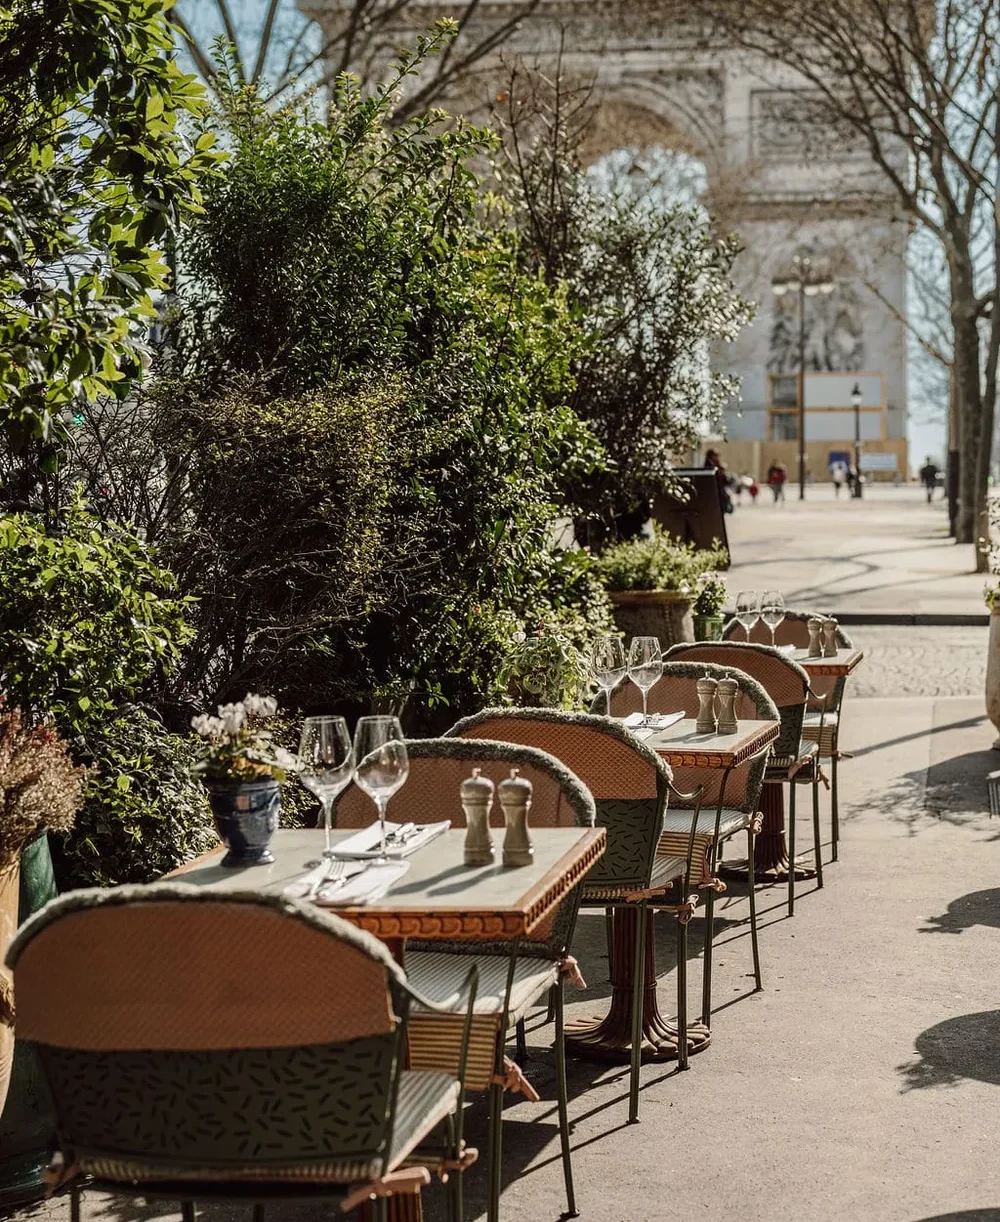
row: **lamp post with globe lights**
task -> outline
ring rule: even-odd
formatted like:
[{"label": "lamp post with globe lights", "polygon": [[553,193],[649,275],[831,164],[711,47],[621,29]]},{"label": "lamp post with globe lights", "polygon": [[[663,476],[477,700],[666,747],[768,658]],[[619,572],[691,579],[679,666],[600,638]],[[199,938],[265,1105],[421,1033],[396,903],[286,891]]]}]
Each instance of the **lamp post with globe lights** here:
[{"label": "lamp post with globe lights", "polygon": [[806,466],[805,423],[805,394],[806,298],[822,294],[826,295],[832,293],[836,287],[834,281],[828,276],[815,273],[810,257],[796,254],[792,260],[793,270],[790,275],[775,277],[772,281],[773,292],[779,297],[791,292],[798,294],[799,317],[798,368],[798,466],[799,500],[805,499]]}]

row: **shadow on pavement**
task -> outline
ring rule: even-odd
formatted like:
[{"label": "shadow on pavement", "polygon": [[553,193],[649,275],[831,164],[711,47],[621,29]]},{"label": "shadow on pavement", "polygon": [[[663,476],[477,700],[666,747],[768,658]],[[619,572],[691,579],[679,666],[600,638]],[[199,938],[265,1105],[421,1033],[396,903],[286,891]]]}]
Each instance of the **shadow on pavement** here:
[{"label": "shadow on pavement", "polygon": [[958,934],[977,925],[1000,928],[1000,888],[992,888],[966,894],[950,902],[946,912],[940,916],[928,918],[929,924],[918,932],[934,932]]},{"label": "shadow on pavement", "polygon": [[1000,1222],[1000,1208],[983,1208],[956,1212],[921,1219],[917,1222]]},{"label": "shadow on pavement", "polygon": [[898,1067],[903,1080],[903,1091],[956,1084],[966,1078],[1000,1086],[1000,1011],[994,1010],[958,1016],[941,1022],[921,1033],[916,1040],[915,1049],[920,1060]]}]

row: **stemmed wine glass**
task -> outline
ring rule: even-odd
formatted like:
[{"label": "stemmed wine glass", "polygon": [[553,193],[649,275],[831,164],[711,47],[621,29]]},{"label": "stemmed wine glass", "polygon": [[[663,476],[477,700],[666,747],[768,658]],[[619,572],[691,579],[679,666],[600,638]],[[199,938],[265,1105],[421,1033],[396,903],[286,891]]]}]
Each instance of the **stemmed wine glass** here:
[{"label": "stemmed wine glass", "polygon": [[610,700],[612,691],[626,674],[626,662],[623,643],[620,637],[608,635],[597,639],[592,645],[590,657],[591,670],[594,680],[606,694],[607,716],[611,715]]},{"label": "stemmed wine glass", "polygon": [[746,640],[750,641],[750,631],[760,617],[760,594],[756,591],[742,591],[737,594],[735,606],[735,618],[744,628]]},{"label": "stemmed wine glass", "polygon": [[770,628],[772,648],[775,644],[775,630],[783,621],[785,617],[785,604],[783,596],[779,591],[765,591],[761,597],[760,612],[760,619]]},{"label": "stemmed wine glass", "polygon": [[304,721],[300,739],[299,757],[302,765],[298,780],[320,801],[325,835],[324,857],[331,857],[331,812],[335,800],[351,781],[354,764],[354,753],[346,721],[341,716],[310,716]]},{"label": "stemmed wine glass", "polygon": [[377,862],[386,862],[386,811],[389,799],[407,780],[409,769],[408,752],[398,717],[381,715],[361,717],[356,726],[354,742],[354,776],[357,783],[373,800],[377,808],[380,825],[381,841]]},{"label": "stemmed wine glass", "polygon": [[637,636],[631,640],[628,659],[628,672],[630,680],[639,688],[642,694],[643,710],[643,718],[647,716],[647,700],[648,692],[656,683],[662,675],[662,655],[659,640],[654,636]]}]

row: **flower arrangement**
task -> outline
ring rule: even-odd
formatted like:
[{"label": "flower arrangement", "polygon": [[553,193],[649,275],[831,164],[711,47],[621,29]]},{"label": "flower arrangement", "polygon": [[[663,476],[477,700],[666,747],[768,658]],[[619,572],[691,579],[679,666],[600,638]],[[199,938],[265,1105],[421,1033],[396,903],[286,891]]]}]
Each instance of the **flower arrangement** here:
[{"label": "flower arrangement", "polygon": [[539,623],[537,633],[526,635],[523,631],[515,634],[515,647],[501,668],[501,674],[513,702],[520,705],[565,708],[576,708],[588,693],[589,670],[586,660],[577,644],[558,623]]},{"label": "flower arrangement", "polygon": [[699,617],[717,617],[721,612],[727,598],[727,591],[724,579],[721,574],[715,571],[709,571],[700,575],[697,580],[697,596],[692,607],[692,614]]},{"label": "flower arrangement", "polygon": [[202,714],[192,718],[191,726],[204,741],[201,756],[194,766],[194,772],[205,780],[238,784],[268,780],[282,781],[300,768],[297,756],[275,743],[273,734],[263,725],[277,713],[277,701],[272,697],[248,693],[241,702],[217,706],[217,716]]},{"label": "flower arrangement", "polygon": [[51,726],[44,724],[25,726],[20,711],[7,709],[0,700],[0,872],[10,868],[18,860],[24,844],[42,830],[69,831],[83,802],[87,769],[73,764],[66,745]]},{"label": "flower arrangement", "polygon": [[994,584],[984,586],[984,600],[987,607],[990,611],[1000,609],[1000,584]]}]

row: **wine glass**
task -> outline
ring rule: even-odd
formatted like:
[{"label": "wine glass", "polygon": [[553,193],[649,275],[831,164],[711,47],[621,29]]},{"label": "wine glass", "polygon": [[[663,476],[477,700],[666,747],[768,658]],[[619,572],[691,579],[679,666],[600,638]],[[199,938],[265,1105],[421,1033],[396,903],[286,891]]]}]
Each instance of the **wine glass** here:
[{"label": "wine glass", "polygon": [[785,604],[783,596],[779,591],[765,591],[761,597],[760,612],[760,619],[770,628],[772,648],[775,644],[775,630],[783,621],[785,617]]},{"label": "wine glass", "polygon": [[746,639],[749,643],[751,629],[760,617],[760,594],[756,591],[742,591],[737,594],[735,606],[735,618],[744,628]]},{"label": "wine glass", "polygon": [[299,756],[303,769],[298,773],[300,782],[320,801],[325,835],[324,857],[332,857],[330,832],[332,807],[336,799],[351,780],[354,762],[353,749],[346,721],[340,716],[311,716],[304,720],[300,739]]},{"label": "wine glass", "polygon": [[631,640],[628,659],[628,673],[631,680],[642,691],[643,717],[647,716],[647,693],[656,683],[662,675],[662,655],[659,640],[654,636],[637,636]]},{"label": "wine glass", "polygon": [[590,656],[591,672],[596,683],[606,693],[607,715],[611,716],[610,701],[611,692],[624,677],[627,669],[623,643],[620,637],[609,635],[596,639],[592,646]]},{"label": "wine glass", "polygon": [[354,742],[354,776],[357,783],[375,802],[380,823],[381,841],[377,862],[387,861],[385,823],[388,800],[406,781],[410,769],[405,739],[397,717],[381,715],[361,717],[356,726]]}]

